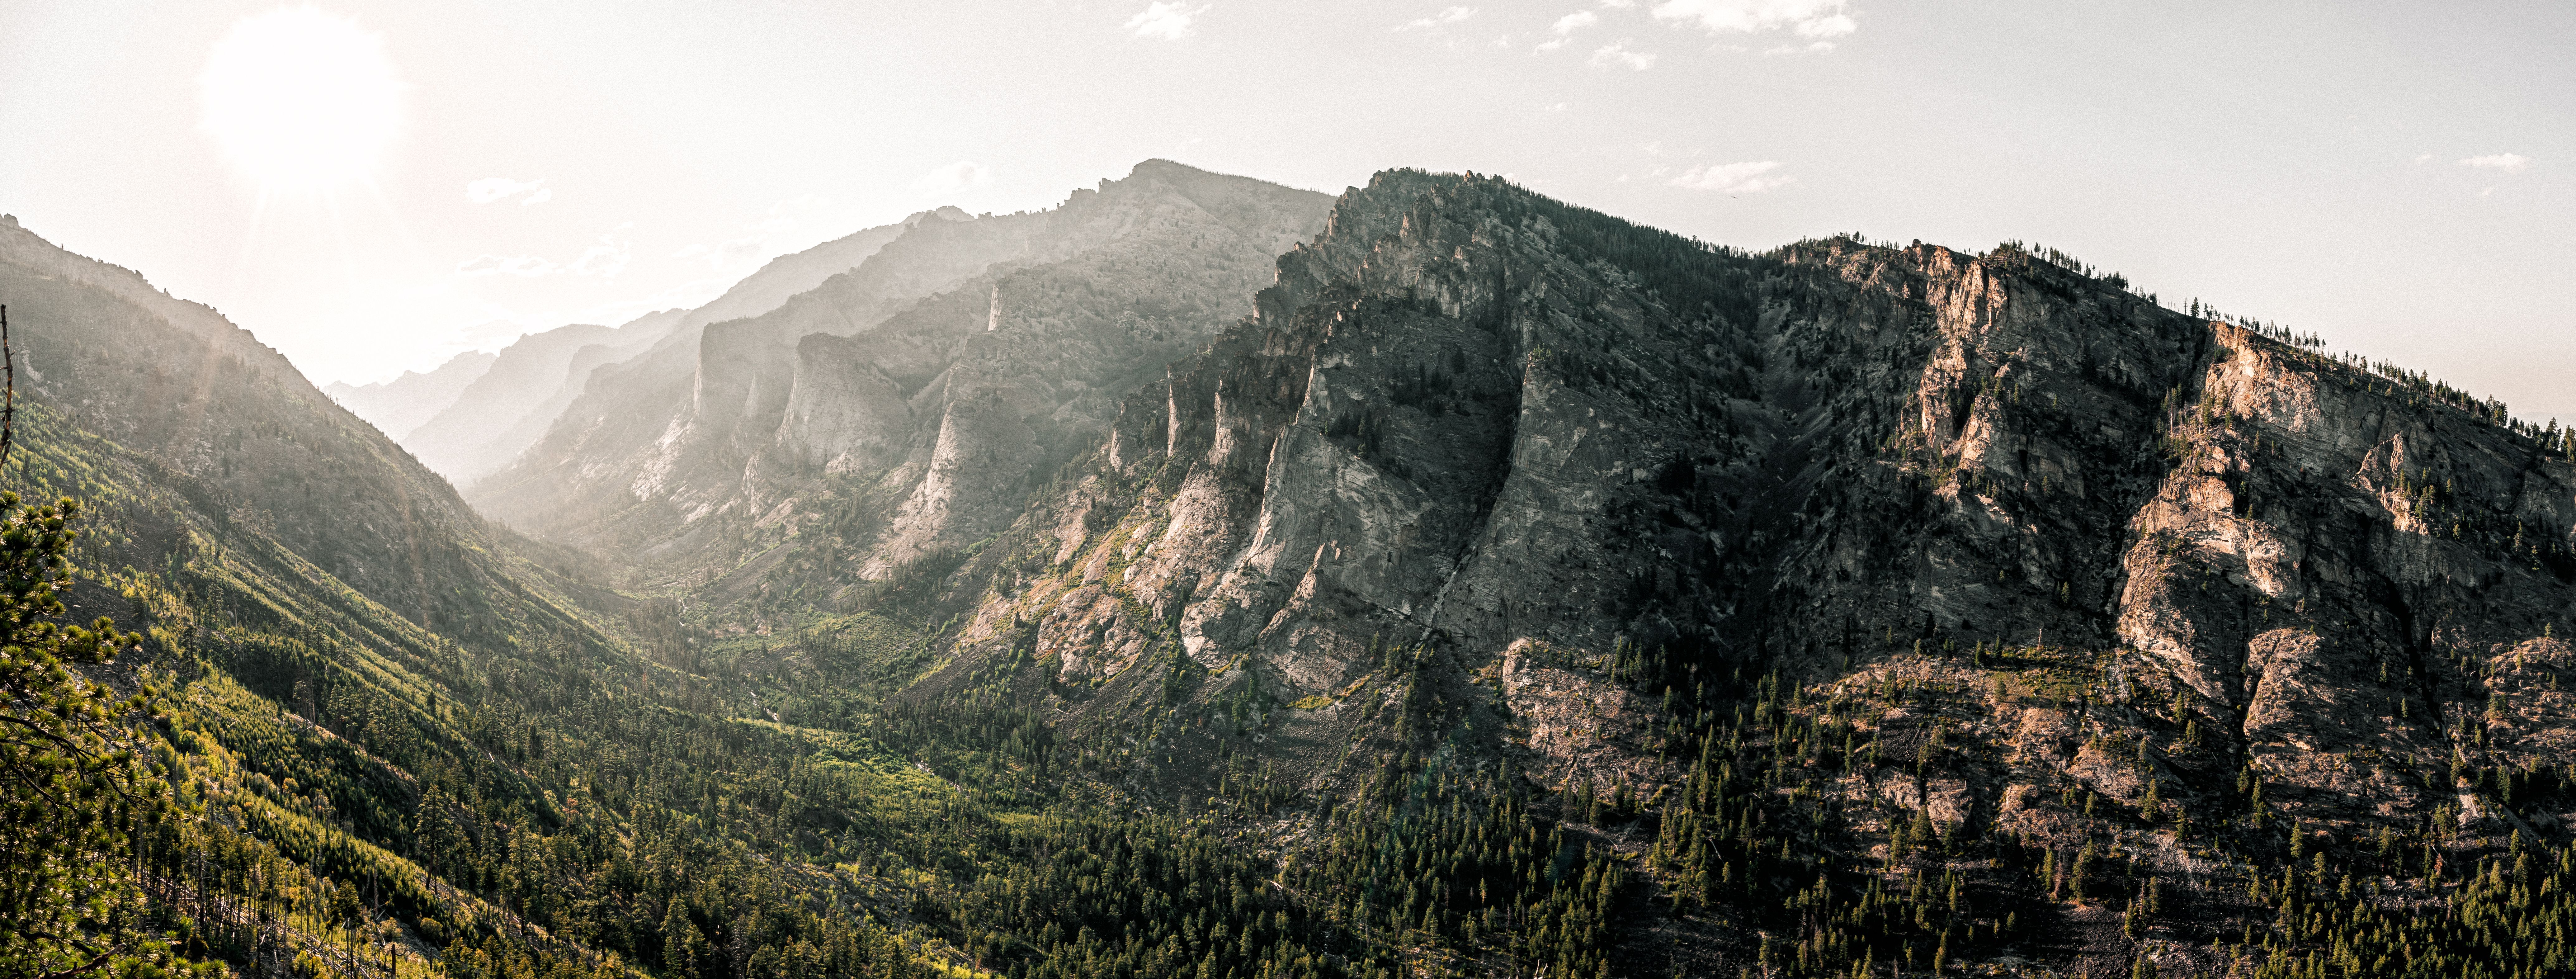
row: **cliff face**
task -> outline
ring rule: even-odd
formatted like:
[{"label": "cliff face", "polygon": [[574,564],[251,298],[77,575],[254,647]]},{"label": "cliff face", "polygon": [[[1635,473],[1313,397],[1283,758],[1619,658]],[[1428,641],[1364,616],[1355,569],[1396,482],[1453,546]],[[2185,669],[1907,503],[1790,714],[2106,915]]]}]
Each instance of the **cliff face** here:
[{"label": "cliff face", "polygon": [[602,377],[528,457],[474,492],[477,503],[499,518],[559,539],[643,559],[684,575],[766,551],[830,568],[797,581],[814,598],[905,561],[987,537],[1019,513],[1032,475],[1070,459],[1096,438],[1121,396],[1146,381],[1156,366],[1194,350],[1244,311],[1244,299],[1270,279],[1276,251],[1319,230],[1328,197],[1151,160],[1126,178],[1078,192],[1054,211],[919,223],[857,267],[761,316],[710,325],[688,376],[649,365]]},{"label": "cliff face", "polygon": [[1378,752],[1452,750],[1515,756],[1541,787],[1674,803],[1716,709],[1769,688],[1783,708],[1918,766],[1819,773],[1806,798],[1847,818],[1839,845],[1862,851],[1912,818],[2030,841],[2099,842],[2147,866],[2204,875],[2173,820],[2352,839],[2439,823],[2460,834],[2558,826],[2572,692],[2557,690],[2571,651],[2553,632],[2575,600],[2576,475],[2563,440],[2419,378],[2345,362],[2223,322],[2199,320],[2012,247],[1983,254],[1827,240],[1756,257],[1709,249],[1481,179],[1390,173],[1340,199],[1327,234],[1283,257],[1253,316],[1122,404],[1104,444],[950,581],[977,602],[923,695],[1016,669],[1018,694],[1053,711],[1133,789],[1188,798],[1230,757],[1258,752],[1326,796],[1349,791]]},{"label": "cliff face", "polygon": [[2558,766],[2571,741],[2569,699],[2556,690],[2569,650],[2553,633],[2572,608],[2567,533],[2576,522],[2576,473],[2564,452],[2483,418],[2486,408],[2455,401],[2413,379],[2363,372],[2221,326],[2189,392],[2174,408],[2175,466],[2132,522],[2116,616],[2120,637],[2171,678],[2172,693],[2240,731],[2251,763],[2272,777],[2281,809],[2337,822],[2418,815],[2440,804],[2514,823],[2508,778]]}]

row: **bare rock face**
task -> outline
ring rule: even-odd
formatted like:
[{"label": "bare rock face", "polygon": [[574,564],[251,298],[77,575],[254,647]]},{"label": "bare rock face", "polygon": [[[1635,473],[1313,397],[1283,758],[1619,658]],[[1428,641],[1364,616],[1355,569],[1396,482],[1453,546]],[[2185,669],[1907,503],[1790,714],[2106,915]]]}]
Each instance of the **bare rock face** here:
[{"label": "bare rock face", "polygon": [[1526,641],[1515,643],[1491,670],[1513,723],[1506,740],[1515,748],[1543,761],[1541,770],[1560,777],[1558,788],[1581,790],[1598,797],[1614,797],[1624,789],[1665,784],[1676,775],[1671,766],[1651,759],[1650,750],[1661,713],[1652,699],[1609,677],[1606,662],[1570,663],[1544,644]]},{"label": "bare rock face", "polygon": [[[1809,694],[1890,704],[1861,728],[1878,744],[1920,744],[1921,776],[1847,791],[2042,834],[2099,825],[2098,804],[2351,834],[2447,811],[2514,814],[2506,795],[2555,773],[2571,733],[2555,679],[2569,648],[2551,633],[2575,596],[2567,547],[2576,494],[2563,443],[2421,378],[2337,360],[2245,328],[2192,317],[2013,247],[1983,255],[1828,239],[1757,257],[1712,249],[1540,199],[1495,180],[1394,172],[1342,197],[1324,236],[1283,256],[1252,317],[1121,404],[1102,445],[959,573],[960,594],[990,590],[952,642],[960,664],[1032,649],[1039,669],[1085,687],[1046,694],[1075,730],[1144,731],[1217,703],[1264,703],[1263,744],[1322,791],[1342,783],[1353,750],[1455,750],[1516,755],[1541,785],[1671,791],[1683,772],[1661,753],[1707,692],[1770,669]],[[1172,768],[1139,762],[1134,785],[1192,785],[1191,750],[1232,751],[1203,725],[1162,743]],[[1901,708],[1886,690],[1942,691]]]},{"label": "bare rock face", "polygon": [[[602,367],[650,359],[645,369],[603,372],[629,384],[610,384],[595,402],[615,402],[624,410],[655,401],[654,389],[632,390],[633,379],[666,375],[672,365],[691,370],[705,327],[766,313],[864,261],[906,230],[927,221],[948,222],[968,217],[960,210],[945,208],[913,215],[902,222],[866,229],[768,262],[709,302],[694,309],[667,309],[646,314],[616,328],[574,324],[523,337],[497,354],[464,353],[430,375],[406,375],[378,394],[368,393],[373,386],[331,392],[404,442],[404,446],[458,486],[468,486],[504,468],[544,436],[587,389]],[[431,401],[407,424],[399,412],[369,416],[365,404],[403,398]]]},{"label": "bare rock face", "polygon": [[[2411,915],[2456,906],[2453,879],[2493,873],[2576,817],[2576,691],[2560,690],[2574,650],[2555,634],[2576,602],[2576,442],[2404,371],[2332,358],[2267,332],[2175,312],[2052,253],[1813,241],[1757,256],[1716,249],[1543,199],[1497,180],[1390,171],[1339,199],[1326,233],[1281,257],[1251,316],[1119,401],[1102,437],[944,579],[942,664],[908,695],[923,700],[1002,685],[1054,724],[1076,766],[1143,800],[1189,808],[1249,763],[1298,783],[1311,806],[1259,824],[1288,849],[1396,775],[1505,769],[1597,846],[1634,860],[1660,909],[1617,956],[1634,974],[1768,972],[1786,958],[1753,928],[1805,930],[1893,893],[1948,880],[1947,917],[1914,916],[1920,953],[1987,972],[2250,974],[2272,949],[2238,945],[2263,928],[2313,937],[2312,900]],[[905,528],[944,526],[974,472],[1017,472],[1019,428],[977,436],[999,465],[942,447],[901,518]],[[915,418],[946,409],[966,374],[954,365],[909,402]],[[920,369],[883,344],[856,389]],[[981,312],[1007,330],[1007,286]],[[1870,967],[1856,951],[1825,971]]]}]

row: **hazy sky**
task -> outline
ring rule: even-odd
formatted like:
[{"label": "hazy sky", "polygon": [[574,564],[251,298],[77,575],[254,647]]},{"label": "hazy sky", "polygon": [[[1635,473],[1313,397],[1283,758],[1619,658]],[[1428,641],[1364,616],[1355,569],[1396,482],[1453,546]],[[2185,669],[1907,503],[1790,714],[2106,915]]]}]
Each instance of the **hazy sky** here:
[{"label": "hazy sky", "polygon": [[[1712,240],[1759,248],[1839,230],[1981,250],[2012,237],[2062,248],[2160,293],[2325,334],[2332,344],[2424,368],[2532,413],[2576,411],[2576,184],[2576,4],[1931,3],[1906,0],[1561,0],[1557,2],[653,2],[0,2],[0,210],[75,251],[138,269],[176,294],[212,303],[321,380],[372,380],[567,321],[617,323],[647,309],[702,302],[764,259],[945,202],[980,212],[1040,208],[1150,156],[1332,192],[1393,166],[1500,173],[1559,198]],[[336,120],[317,133],[278,104]]]}]

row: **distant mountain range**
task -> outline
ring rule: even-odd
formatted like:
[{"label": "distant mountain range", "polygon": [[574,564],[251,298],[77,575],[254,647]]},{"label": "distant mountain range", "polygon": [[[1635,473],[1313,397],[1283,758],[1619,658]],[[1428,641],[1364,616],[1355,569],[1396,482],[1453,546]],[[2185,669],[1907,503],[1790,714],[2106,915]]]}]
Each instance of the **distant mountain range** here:
[{"label": "distant mountain range", "polygon": [[861,263],[904,230],[923,220],[966,220],[967,214],[951,206],[916,214],[900,223],[868,229],[772,260],[703,307],[652,312],[614,329],[589,325],[572,325],[525,336],[496,353],[467,351],[428,373],[408,372],[390,381],[360,386],[335,383],[325,391],[416,453],[425,463],[463,487],[500,468],[537,439],[582,391],[594,369],[642,357],[672,343],[690,345],[705,324],[763,313]]},{"label": "distant mountain range", "polygon": [[493,366],[499,355],[491,352],[471,351],[457,355],[428,373],[408,371],[391,380],[360,385],[335,382],[325,386],[322,391],[390,437],[399,440],[452,405]]}]

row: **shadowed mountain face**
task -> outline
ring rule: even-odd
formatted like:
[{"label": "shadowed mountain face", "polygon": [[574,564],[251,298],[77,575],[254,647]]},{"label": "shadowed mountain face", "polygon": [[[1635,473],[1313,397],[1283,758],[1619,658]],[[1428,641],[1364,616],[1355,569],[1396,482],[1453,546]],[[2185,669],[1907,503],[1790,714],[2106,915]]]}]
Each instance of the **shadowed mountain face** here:
[{"label": "shadowed mountain face", "polygon": [[[1123,403],[1105,441],[947,579],[964,615],[923,698],[1000,683],[1053,714],[1123,785],[1172,799],[1200,794],[1248,752],[1321,798],[1361,794],[1376,776],[1352,760],[1442,752],[1511,760],[1538,786],[1673,819],[1734,817],[1709,802],[1718,764],[1748,766],[1746,741],[1823,753],[1764,780],[1795,801],[1773,817],[1832,827],[1800,843],[1829,862],[1860,858],[1916,822],[2008,846],[2012,860],[2093,845],[2124,854],[2126,876],[2211,873],[2188,846],[2278,847],[2283,822],[2347,842],[2440,822],[2455,842],[2560,826],[2576,724],[2557,677],[2576,657],[2553,627],[2576,610],[2576,474],[2565,439],[2413,375],[2338,360],[2231,324],[2196,319],[2014,247],[1984,255],[1827,239],[1756,256],[1709,249],[1481,179],[1390,173],[1340,199],[1327,234],[1284,257],[1254,316]],[[2067,929],[2047,959],[2126,963],[2133,940],[2088,929],[2083,907],[2030,906]],[[2254,909],[2213,897],[2157,951],[2209,967],[2208,940]],[[1658,848],[1648,862],[1716,877],[1718,865]],[[1999,873],[1970,883],[2026,898],[2022,880]]]},{"label": "shadowed mountain face", "polygon": [[455,402],[403,437],[403,444],[426,464],[459,485],[469,485],[498,466],[531,438],[527,429],[541,429],[568,399],[566,389],[577,390],[581,380],[599,365],[635,356],[666,334],[673,324],[647,322],[624,329],[579,323],[525,336],[500,351],[491,366],[459,395]]},{"label": "shadowed mountain face", "polygon": [[1048,212],[920,222],[857,267],[761,316],[710,325],[691,362],[655,357],[602,372],[589,391],[518,463],[473,490],[478,505],[499,519],[553,538],[685,571],[755,554],[841,569],[799,582],[821,599],[867,572],[943,548],[962,547],[1005,526],[1018,512],[1029,478],[1066,462],[1101,431],[1119,399],[1172,359],[1195,349],[1248,309],[1248,296],[1272,278],[1272,257],[1320,229],[1329,197],[1153,160]]},{"label": "shadowed mountain face", "polygon": [[308,566],[294,574],[331,578],[425,629],[499,637],[508,629],[482,588],[510,576],[494,552],[504,545],[448,485],[377,430],[315,389],[284,358],[205,306],[171,298],[128,270],[65,253],[12,223],[0,227],[0,275],[6,275],[20,371],[20,396],[49,417],[114,446],[112,464],[137,498],[131,551],[116,551],[115,561],[150,569],[189,549],[190,520],[237,523]]}]

